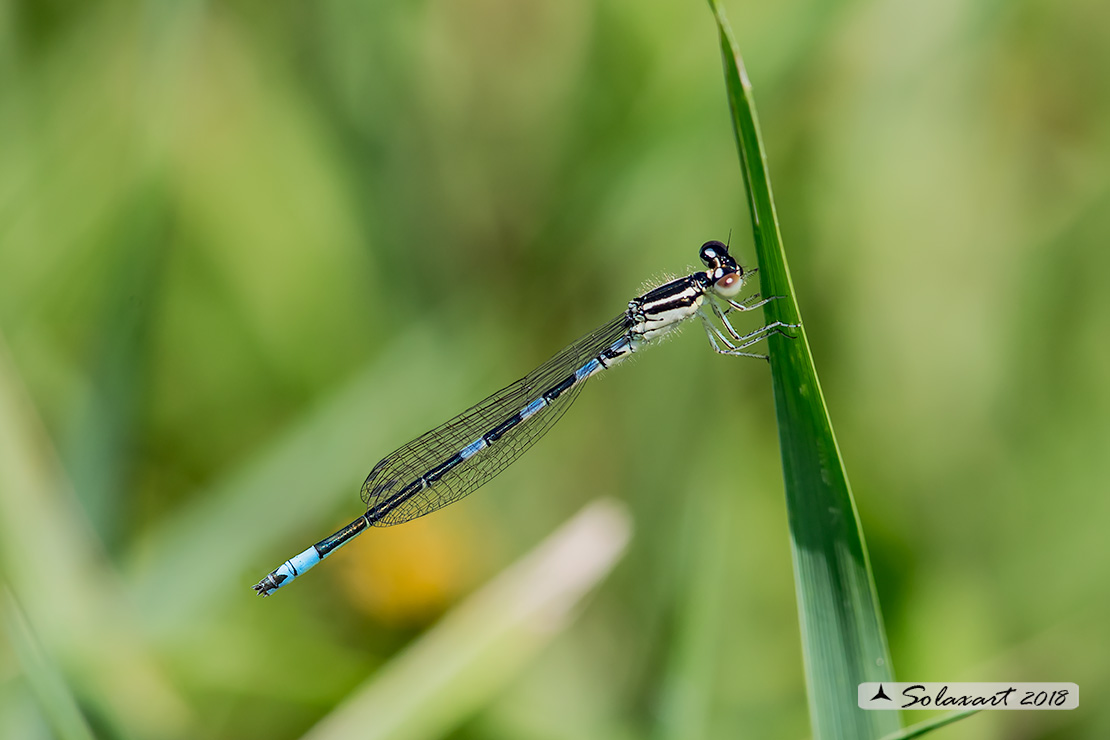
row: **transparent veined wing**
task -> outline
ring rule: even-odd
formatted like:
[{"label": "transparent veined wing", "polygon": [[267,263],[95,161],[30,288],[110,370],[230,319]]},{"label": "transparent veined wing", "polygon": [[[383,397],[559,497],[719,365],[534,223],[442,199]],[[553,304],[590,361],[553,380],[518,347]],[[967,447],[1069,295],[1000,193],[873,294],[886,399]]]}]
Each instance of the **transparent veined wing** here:
[{"label": "transparent veined wing", "polygon": [[[507,386],[455,417],[406,444],[379,462],[370,473],[362,487],[362,497],[371,523],[377,526],[395,525],[423,516],[462,498],[483,485],[502,471],[535,443],[565,413],[587,380],[572,382],[576,371],[627,333],[632,322],[623,314],[568,346],[526,376]],[[557,394],[524,419],[520,413],[551,390],[562,388]]]}]

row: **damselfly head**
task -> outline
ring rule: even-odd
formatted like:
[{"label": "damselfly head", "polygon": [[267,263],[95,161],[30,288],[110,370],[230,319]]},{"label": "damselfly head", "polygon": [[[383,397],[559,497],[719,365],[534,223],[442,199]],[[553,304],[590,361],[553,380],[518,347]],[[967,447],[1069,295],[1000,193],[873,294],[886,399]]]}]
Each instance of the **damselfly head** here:
[{"label": "damselfly head", "polygon": [[700,257],[707,267],[705,276],[712,285],[714,292],[726,298],[730,298],[738,294],[743,287],[745,280],[745,272],[728,253],[728,246],[718,241],[709,241],[702,245],[700,252]]}]

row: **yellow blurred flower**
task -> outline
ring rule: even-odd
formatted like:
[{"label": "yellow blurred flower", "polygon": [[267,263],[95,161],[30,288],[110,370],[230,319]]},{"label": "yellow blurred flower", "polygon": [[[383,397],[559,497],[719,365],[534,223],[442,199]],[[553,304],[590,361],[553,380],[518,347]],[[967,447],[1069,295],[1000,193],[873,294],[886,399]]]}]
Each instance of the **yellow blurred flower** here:
[{"label": "yellow blurred flower", "polygon": [[422,624],[434,619],[475,581],[477,563],[481,558],[481,545],[465,517],[453,512],[449,515],[427,516],[397,527],[373,528],[349,548],[336,554],[338,577],[354,605],[378,621],[399,625]]}]

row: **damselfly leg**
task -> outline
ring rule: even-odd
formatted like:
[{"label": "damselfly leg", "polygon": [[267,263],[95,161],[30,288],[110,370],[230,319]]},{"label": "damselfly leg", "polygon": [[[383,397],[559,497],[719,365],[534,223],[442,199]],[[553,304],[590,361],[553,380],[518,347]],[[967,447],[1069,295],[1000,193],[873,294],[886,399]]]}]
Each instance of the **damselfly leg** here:
[{"label": "damselfly leg", "polygon": [[[785,331],[786,328],[799,328],[800,325],[777,321],[743,335],[733,327],[726,315],[729,309],[722,309],[712,297],[708,302],[713,312],[729,334],[727,338],[703,312],[701,316],[711,344],[717,353],[734,356],[743,356],[769,360],[767,355],[742,351],[743,349],[764,339],[772,334],[776,334],[793,339],[794,337]],[[744,311],[760,307],[782,296],[774,296],[752,303],[753,299],[758,299],[758,293],[738,303],[726,298],[731,308]],[[724,344],[724,349],[718,343]]]}]

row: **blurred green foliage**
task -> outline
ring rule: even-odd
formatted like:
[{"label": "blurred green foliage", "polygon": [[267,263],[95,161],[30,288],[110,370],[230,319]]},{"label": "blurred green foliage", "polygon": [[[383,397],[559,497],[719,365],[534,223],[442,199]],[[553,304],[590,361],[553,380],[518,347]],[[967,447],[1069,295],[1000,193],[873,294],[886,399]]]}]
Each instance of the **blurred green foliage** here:
[{"label": "blurred green foliage", "polygon": [[[467,593],[499,572],[594,497],[612,495],[630,506],[635,532],[626,558],[568,629],[509,686],[456,727],[456,738],[805,737],[808,727],[768,370],[754,361],[741,372],[693,330],[595,384],[538,448],[468,501],[404,527],[370,533],[274,599],[256,599],[248,587],[275,565],[359,513],[358,484],[380,456],[531,368],[620,310],[647,282],[687,271],[702,240],[726,237],[751,262],[750,233],[722,84],[715,26],[704,3],[560,2],[75,3],[40,0],[0,3],[0,573],[6,586],[0,642],[0,737],[295,737],[312,727]],[[1097,698],[1108,686],[1110,413],[1110,34],[1104,2],[822,3],[800,1],[728,6],[755,88],[798,298],[866,532],[899,679],[1077,681],[1088,699],[1072,713],[984,713],[939,731],[938,738],[1107,737],[1110,717]],[[742,479],[746,497],[723,495],[715,482]]]}]

